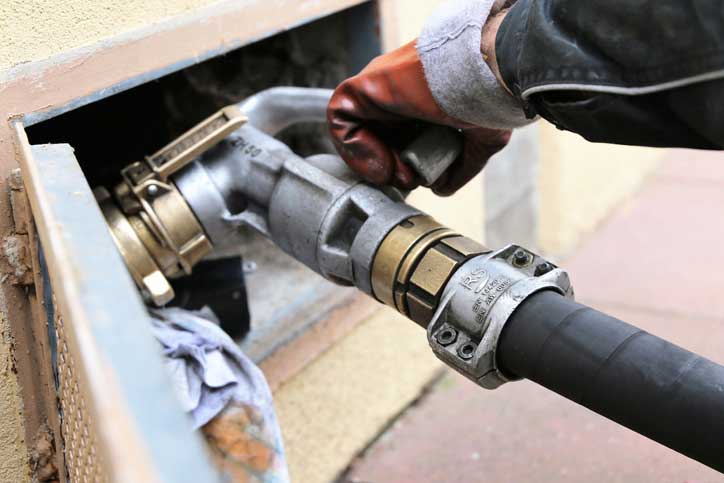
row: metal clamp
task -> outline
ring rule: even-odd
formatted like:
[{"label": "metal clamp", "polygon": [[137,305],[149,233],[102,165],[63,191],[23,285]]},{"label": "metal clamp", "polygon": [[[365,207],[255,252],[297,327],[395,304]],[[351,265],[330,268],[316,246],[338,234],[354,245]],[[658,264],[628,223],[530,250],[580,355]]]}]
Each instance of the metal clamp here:
[{"label": "metal clamp", "polygon": [[500,335],[508,319],[522,302],[535,293],[544,290],[554,290],[572,299],[573,290],[567,273],[539,256],[514,244],[497,251],[471,259],[458,269],[447,284],[440,304],[428,328],[428,341],[434,353],[443,361],[484,388],[494,389],[511,380],[496,367],[496,349]]},{"label": "metal clamp", "polygon": [[205,120],[154,154],[128,166],[121,171],[122,181],[112,191],[118,208],[113,207],[113,201],[105,189],[97,189],[96,194],[116,243],[134,279],[146,296],[157,305],[163,305],[175,296],[166,278],[190,273],[193,266],[212,250],[212,245],[198,220],[171,178],[176,173],[206,151],[218,143],[246,122],[246,118],[236,106],[228,106]]},{"label": "metal clamp", "polygon": [[200,155],[218,143],[246,122],[246,117],[236,105],[230,105],[217,112],[150,156],[146,157],[144,161],[134,163],[123,169],[121,173],[123,177],[129,185],[141,190],[145,187],[147,182],[153,180],[165,182],[173,174],[177,172]]}]

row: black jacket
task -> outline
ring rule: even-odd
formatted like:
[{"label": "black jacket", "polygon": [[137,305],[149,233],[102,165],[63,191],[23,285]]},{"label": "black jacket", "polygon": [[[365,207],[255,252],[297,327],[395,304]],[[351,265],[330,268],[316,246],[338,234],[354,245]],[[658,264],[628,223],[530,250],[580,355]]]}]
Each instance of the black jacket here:
[{"label": "black jacket", "polygon": [[724,0],[518,0],[507,15],[497,35],[496,53],[503,78],[531,115],[540,115],[562,129],[579,133],[590,141],[637,145],[715,149],[724,149]]}]

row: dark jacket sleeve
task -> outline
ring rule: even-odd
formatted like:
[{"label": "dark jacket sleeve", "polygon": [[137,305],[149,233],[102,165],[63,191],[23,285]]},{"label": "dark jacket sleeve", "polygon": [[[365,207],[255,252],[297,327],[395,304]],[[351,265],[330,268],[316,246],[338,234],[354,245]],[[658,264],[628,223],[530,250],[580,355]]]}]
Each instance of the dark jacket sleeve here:
[{"label": "dark jacket sleeve", "polygon": [[560,128],[578,133],[591,141],[638,145],[716,149],[724,149],[724,0],[518,0],[507,15],[497,34],[496,52],[502,77],[530,115],[540,115]]}]

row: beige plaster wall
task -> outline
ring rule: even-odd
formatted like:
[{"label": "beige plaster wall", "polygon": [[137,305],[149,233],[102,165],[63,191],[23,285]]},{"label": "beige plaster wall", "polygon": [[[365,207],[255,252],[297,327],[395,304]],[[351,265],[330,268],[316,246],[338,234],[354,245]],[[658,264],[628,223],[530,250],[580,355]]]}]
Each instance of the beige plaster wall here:
[{"label": "beige plaster wall", "polygon": [[29,480],[25,434],[22,417],[22,404],[18,384],[13,372],[13,360],[10,350],[10,344],[9,335],[7,331],[5,318],[2,316],[0,331],[0,482],[25,482]]},{"label": "beige plaster wall", "polygon": [[382,32],[383,42],[387,50],[390,50],[413,40],[417,37],[422,26],[432,10],[443,0],[378,0],[382,21]]},{"label": "beige plaster wall", "polygon": [[548,123],[540,122],[540,151],[541,155],[539,177],[539,243],[544,252],[554,255],[564,255],[571,251],[585,236],[593,230],[622,202],[634,194],[640,185],[656,168],[666,150],[590,143],[578,135],[558,130]]},{"label": "beige plaster wall", "polygon": [[0,4],[0,31],[3,35],[3,40],[0,44],[0,70],[22,63],[43,59],[74,48],[90,45],[100,40],[120,34],[136,28],[148,26],[162,19],[215,3],[219,0],[62,0],[3,0]]},{"label": "beige plaster wall", "polygon": [[435,195],[428,189],[418,189],[410,195],[408,202],[432,216],[438,221],[462,234],[479,241],[485,241],[485,216],[482,173],[451,197],[442,198]]},{"label": "beige plaster wall", "polygon": [[428,347],[424,330],[387,308],[381,308],[378,313],[355,328],[346,338],[325,353],[275,393],[275,403],[286,446],[292,481],[308,483],[324,483],[332,481],[367,444],[401,411],[418,397],[422,388],[433,378],[441,366]]}]

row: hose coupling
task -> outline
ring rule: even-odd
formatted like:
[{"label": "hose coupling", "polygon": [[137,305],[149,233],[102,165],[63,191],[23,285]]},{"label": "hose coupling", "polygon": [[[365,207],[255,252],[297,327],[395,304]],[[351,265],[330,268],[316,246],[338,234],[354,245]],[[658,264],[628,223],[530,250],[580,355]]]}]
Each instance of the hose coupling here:
[{"label": "hose coupling", "polygon": [[441,300],[432,319],[427,327],[428,341],[433,351],[439,359],[479,385],[487,389],[494,389],[513,379],[500,371],[496,362],[496,350],[501,333],[506,323],[518,306],[535,293],[545,290],[552,290],[572,299],[574,294],[568,274],[543,258],[519,246],[511,245],[502,249],[468,259],[451,275],[442,292]]},{"label": "hose coupling", "polygon": [[121,171],[122,181],[111,191],[103,187],[96,188],[94,192],[115,243],[121,254],[132,277],[141,290],[143,296],[158,306],[164,305],[174,298],[174,293],[168,279],[190,273],[193,266],[212,250],[212,245],[200,223],[171,178],[197,157],[218,143],[243,124],[246,119],[236,106],[230,106],[219,111],[154,154],[131,164]]},{"label": "hose coupling", "polygon": [[491,252],[486,247],[445,227],[427,215],[416,215],[408,218],[398,223],[387,235],[377,249],[373,263],[371,277],[373,294],[381,302],[394,308],[423,327],[427,327],[435,312],[447,282],[456,270],[469,259],[482,253]]}]

